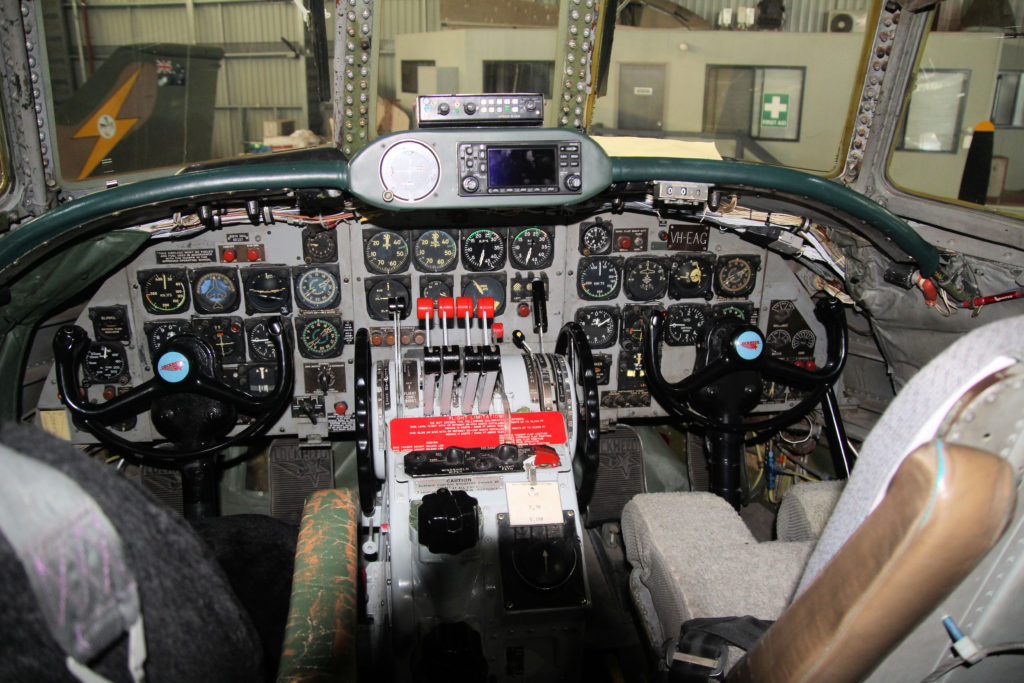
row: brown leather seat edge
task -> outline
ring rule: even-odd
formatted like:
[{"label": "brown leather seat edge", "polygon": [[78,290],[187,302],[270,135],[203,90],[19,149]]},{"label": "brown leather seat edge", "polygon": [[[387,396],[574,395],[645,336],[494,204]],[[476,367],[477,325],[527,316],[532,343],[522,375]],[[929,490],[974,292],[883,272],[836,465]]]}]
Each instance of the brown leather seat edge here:
[{"label": "brown leather seat edge", "polygon": [[1000,538],[1015,509],[1016,483],[1012,468],[1004,460],[984,451],[948,443],[934,442],[920,446],[903,461],[891,482],[884,499],[808,587],[740,662],[729,673],[727,681],[787,682],[828,680],[833,683],[862,680],[971,570]]}]

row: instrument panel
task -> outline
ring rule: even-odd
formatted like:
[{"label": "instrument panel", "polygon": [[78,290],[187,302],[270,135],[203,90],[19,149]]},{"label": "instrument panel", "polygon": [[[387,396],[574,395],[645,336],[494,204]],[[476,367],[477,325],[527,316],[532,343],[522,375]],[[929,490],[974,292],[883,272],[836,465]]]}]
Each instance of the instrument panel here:
[{"label": "instrument panel", "polygon": [[[292,349],[296,383],[293,406],[270,432],[308,437],[353,431],[353,342],[356,329],[368,327],[376,359],[392,358],[396,341],[414,356],[427,341],[427,323],[417,317],[416,298],[463,297],[494,300],[494,335],[508,345],[518,331],[533,350],[551,350],[564,323],[579,322],[593,348],[604,422],[664,415],[647,393],[639,342],[645,317],[654,311],[667,314],[662,364],[670,381],[690,374],[713,322],[731,315],[762,328],[772,354],[792,362],[811,363],[824,352],[816,343],[823,331],[813,316],[813,306],[791,263],[731,233],[662,219],[649,212],[577,211],[571,221],[564,212],[516,211],[518,205],[535,209],[553,205],[543,193],[502,198],[503,211],[433,211],[457,201],[472,209],[487,205],[487,197],[459,197],[456,169],[461,132],[417,131],[418,148],[387,137],[351,162],[349,172],[354,194],[368,204],[390,209],[351,212],[326,220],[268,207],[269,224],[239,223],[181,238],[155,240],[99,288],[77,321],[93,338],[80,373],[90,401],[103,401],[152,377],[160,348],[176,335],[193,334],[209,343],[221,379],[253,393],[267,393],[274,384],[274,350],[266,331],[270,316],[282,316]],[[563,206],[607,187],[608,159],[590,139],[564,131],[533,131],[544,145],[573,144],[583,160],[583,184]],[[460,317],[446,321],[451,344],[480,344],[480,323]],[[766,387],[765,411],[782,409],[798,397],[791,389]],[[146,414],[124,427],[128,439],[155,440],[156,436]],[[533,297],[535,283],[545,285],[547,321],[537,320]],[[496,147],[507,133],[480,129],[471,133],[479,143]],[[52,409],[62,406],[50,384],[40,404]],[[429,324],[435,345],[444,333],[437,317]],[[386,202],[381,198],[382,182],[396,195]],[[387,177],[381,175],[385,157],[393,162]],[[88,443],[92,437],[75,432],[75,438]],[[416,208],[415,220],[403,219]]]}]

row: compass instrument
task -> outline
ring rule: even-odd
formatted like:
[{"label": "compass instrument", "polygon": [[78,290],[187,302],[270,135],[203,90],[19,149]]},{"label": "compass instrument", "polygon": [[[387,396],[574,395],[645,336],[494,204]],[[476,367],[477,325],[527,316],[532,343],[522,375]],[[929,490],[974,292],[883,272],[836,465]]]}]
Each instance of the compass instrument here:
[{"label": "compass instrument", "polygon": [[295,281],[295,297],[299,308],[305,310],[322,310],[336,307],[340,300],[340,290],[336,268],[332,266],[318,266],[311,268],[297,270],[294,275]]},{"label": "compass instrument", "polygon": [[342,352],[343,342],[340,316],[320,316],[318,317],[296,317],[295,323],[297,343],[300,354],[306,358],[318,359],[338,357]]},{"label": "compass instrument", "polygon": [[725,255],[718,258],[715,268],[714,281],[714,290],[719,296],[730,297],[745,297],[753,291],[756,283],[756,273],[760,266],[760,257],[755,255]]}]

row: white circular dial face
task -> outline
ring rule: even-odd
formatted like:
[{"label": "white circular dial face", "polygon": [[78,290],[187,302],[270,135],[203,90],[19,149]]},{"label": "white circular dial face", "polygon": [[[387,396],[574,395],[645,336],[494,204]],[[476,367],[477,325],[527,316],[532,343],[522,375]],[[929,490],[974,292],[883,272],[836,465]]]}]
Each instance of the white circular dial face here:
[{"label": "white circular dial face", "polygon": [[390,192],[396,199],[404,201],[419,201],[431,194],[437,186],[440,173],[440,164],[436,155],[429,146],[418,141],[406,140],[391,146],[384,154],[380,163],[380,176],[385,190]]}]

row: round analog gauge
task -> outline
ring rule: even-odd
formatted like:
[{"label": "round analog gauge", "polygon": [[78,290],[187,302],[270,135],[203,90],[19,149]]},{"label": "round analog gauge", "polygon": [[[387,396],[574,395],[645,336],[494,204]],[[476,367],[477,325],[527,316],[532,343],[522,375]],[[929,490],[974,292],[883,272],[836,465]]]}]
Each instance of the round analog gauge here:
[{"label": "round analog gauge", "polygon": [[340,292],[337,277],[333,272],[324,268],[316,267],[303,271],[296,280],[296,299],[300,308],[308,310],[319,310],[331,308],[337,304]]},{"label": "round analog gauge", "polygon": [[587,299],[596,300],[614,298],[619,292],[621,279],[618,265],[612,260],[605,258],[595,258],[590,260],[581,259],[577,275],[577,286],[582,297]]},{"label": "round analog gauge", "polygon": [[664,295],[667,289],[668,279],[666,270],[662,263],[654,259],[648,258],[641,259],[631,259],[627,261],[624,276],[624,285],[627,296],[634,300],[647,301],[659,298]]},{"label": "round analog gauge", "polygon": [[715,280],[715,289],[719,295],[734,297],[744,296],[753,290],[755,279],[755,266],[747,258],[733,256],[720,259],[716,267]]},{"label": "round analog gauge", "polygon": [[792,340],[792,336],[787,330],[779,328],[774,330],[766,336],[766,342],[769,347],[775,350],[782,350],[788,348]]},{"label": "round analog gauge", "polygon": [[513,266],[522,269],[536,269],[545,268],[551,265],[554,253],[552,236],[543,229],[534,227],[525,229],[517,233],[511,240],[509,257]]},{"label": "round analog gauge", "polygon": [[649,310],[641,307],[628,307],[623,311],[622,324],[622,334],[620,340],[621,346],[638,350],[641,342],[644,329],[646,325],[644,317]]},{"label": "round analog gauge", "polygon": [[421,278],[420,283],[420,296],[434,300],[443,297],[449,297],[453,296],[453,288],[449,278],[436,277],[438,278]]},{"label": "round analog gauge", "polygon": [[193,284],[193,291],[196,309],[201,313],[214,313],[229,312],[235,310],[238,305],[238,290],[235,278],[219,271],[211,271],[200,274],[196,272],[197,276]]},{"label": "round analog gauge", "polygon": [[476,306],[476,300],[483,297],[490,297],[494,299],[495,311],[495,316],[502,315],[505,305],[505,287],[496,277],[483,275],[468,277],[463,280],[462,296],[471,297],[474,301],[474,311]]},{"label": "round analog gauge", "polygon": [[697,345],[701,343],[708,320],[708,310],[706,305],[692,304],[681,304],[668,307],[665,325],[665,342],[671,346]]},{"label": "round analog gauge", "polygon": [[406,303],[406,310],[408,314],[411,299],[408,288],[401,281],[390,279],[384,279],[373,284],[367,292],[367,307],[370,317],[375,320],[393,320],[393,315],[388,309],[389,299],[403,299]]},{"label": "round analog gauge", "polygon": [[147,323],[144,327],[151,355],[154,359],[159,355],[159,351],[163,344],[172,338],[191,331],[191,327],[187,321],[169,321],[154,323]]},{"label": "round analog gauge", "polygon": [[710,263],[706,260],[694,258],[682,258],[673,264],[671,279],[672,296],[679,298],[695,298],[705,296],[709,290]]},{"label": "round analog gauge", "polygon": [[275,270],[254,269],[246,274],[244,288],[247,306],[247,312],[277,312],[286,313],[290,311],[290,289],[287,275],[283,272]]},{"label": "round analog gauge", "polygon": [[94,382],[112,382],[120,380],[126,377],[128,363],[126,351],[121,344],[114,342],[92,342],[85,353],[82,366],[86,378]]},{"label": "round analog gauge", "polygon": [[602,223],[595,223],[584,229],[581,238],[581,244],[583,253],[588,254],[603,254],[608,252],[611,246],[612,240],[610,225]]},{"label": "round analog gauge", "polygon": [[335,357],[340,354],[342,343],[341,329],[333,322],[323,318],[315,318],[303,322],[298,332],[299,347],[301,355],[310,358],[326,358]]},{"label": "round analog gauge", "polygon": [[447,232],[434,229],[421,234],[415,241],[413,253],[414,262],[419,270],[427,272],[442,272],[450,270],[454,265],[458,255],[457,241]]},{"label": "round analog gauge", "polygon": [[791,316],[795,309],[793,301],[789,300],[779,300],[771,303],[771,311],[773,319],[780,323],[785,322]]},{"label": "round analog gauge", "polygon": [[402,271],[407,267],[409,256],[409,247],[405,238],[393,231],[383,231],[370,235],[366,240],[364,246],[364,257],[367,268],[373,272],[381,274],[391,274]]},{"label": "round analog gauge", "polygon": [[474,271],[493,271],[503,267],[505,260],[505,244],[501,236],[493,230],[487,229],[481,229],[470,233],[463,241],[463,263],[467,269]]},{"label": "round analog gauge", "polygon": [[275,347],[270,337],[266,319],[257,319],[246,323],[248,342],[248,346],[251,358],[260,361],[275,361],[277,356]]},{"label": "round analog gauge", "polygon": [[216,318],[214,319],[204,319],[196,323],[197,327],[201,328],[201,336],[211,344],[218,360],[223,363],[230,364],[244,362],[245,357],[244,350],[244,335],[242,326],[238,319],[224,318]]},{"label": "round analog gauge", "polygon": [[609,307],[591,307],[581,309],[576,312],[575,320],[583,329],[588,341],[592,348],[606,348],[612,346],[616,341],[618,329],[618,317],[616,311]]},{"label": "round analog gauge", "polygon": [[798,352],[808,352],[813,350],[816,340],[816,336],[810,329],[803,329],[793,334],[791,343],[793,349]]},{"label": "round analog gauge", "polygon": [[433,192],[439,181],[441,168],[437,156],[429,146],[419,141],[405,140],[393,145],[383,154],[380,164],[380,177],[386,193],[390,193],[395,199],[412,202],[422,200]]},{"label": "round analog gauge", "polygon": [[169,270],[152,272],[140,277],[141,292],[145,308],[150,312],[156,314],[171,314],[183,312],[189,307],[189,290],[184,270]]},{"label": "round analog gauge", "polygon": [[337,238],[334,230],[322,230],[310,227],[303,230],[302,237],[302,244],[305,260],[311,263],[315,262],[320,263],[335,261],[337,257]]}]

